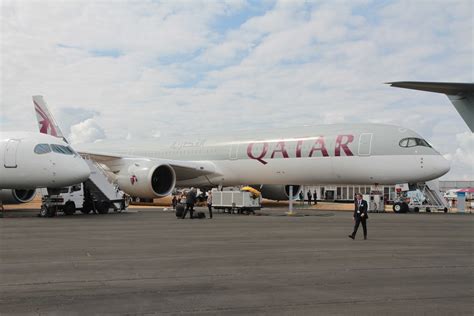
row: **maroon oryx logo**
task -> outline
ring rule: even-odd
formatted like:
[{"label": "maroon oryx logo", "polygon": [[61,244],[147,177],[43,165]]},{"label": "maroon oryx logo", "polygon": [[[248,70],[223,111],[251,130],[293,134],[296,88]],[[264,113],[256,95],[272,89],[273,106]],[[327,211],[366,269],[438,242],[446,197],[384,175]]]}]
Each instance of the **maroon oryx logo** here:
[{"label": "maroon oryx logo", "polygon": [[55,136],[57,136],[57,133],[55,129],[54,125],[51,121],[47,113],[34,101],[36,113],[43,119],[39,122],[40,126],[40,133],[49,134],[47,129],[50,129],[50,135]]},{"label": "maroon oryx logo", "polygon": [[138,180],[136,176],[137,175],[132,175],[130,178],[131,184],[133,185],[138,182]]}]

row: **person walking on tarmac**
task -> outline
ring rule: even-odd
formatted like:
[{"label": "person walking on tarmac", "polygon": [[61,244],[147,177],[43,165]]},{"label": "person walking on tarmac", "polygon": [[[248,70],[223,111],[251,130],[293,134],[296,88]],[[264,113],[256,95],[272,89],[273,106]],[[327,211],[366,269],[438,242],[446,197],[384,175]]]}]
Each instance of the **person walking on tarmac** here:
[{"label": "person walking on tarmac", "polygon": [[196,201],[196,191],[194,188],[190,188],[192,189],[186,194],[186,207],[184,213],[183,211],[182,219],[184,219],[185,218],[188,211],[190,212],[190,219],[193,219],[194,207],[194,205]]},{"label": "person walking on tarmac", "polygon": [[211,219],[213,218],[212,209],[212,191],[209,191],[209,193],[207,199],[207,204],[209,212],[209,218]]},{"label": "person walking on tarmac", "polygon": [[317,190],[314,190],[313,195],[314,205],[318,204],[317,203]]},{"label": "person walking on tarmac", "polygon": [[308,190],[307,195],[308,201],[308,205],[311,205],[312,195],[311,190]]},{"label": "person walking on tarmac", "polygon": [[177,208],[176,207],[178,203],[178,199],[176,194],[173,194],[172,200],[172,204],[173,210]]},{"label": "person walking on tarmac", "polygon": [[362,194],[358,193],[356,196],[355,204],[355,208],[353,218],[355,223],[353,233],[347,236],[350,238],[354,240],[356,235],[359,225],[362,224],[364,235],[364,240],[368,239],[367,238],[367,226],[366,222],[368,218],[368,212],[367,214],[368,206],[367,201],[362,199]]}]

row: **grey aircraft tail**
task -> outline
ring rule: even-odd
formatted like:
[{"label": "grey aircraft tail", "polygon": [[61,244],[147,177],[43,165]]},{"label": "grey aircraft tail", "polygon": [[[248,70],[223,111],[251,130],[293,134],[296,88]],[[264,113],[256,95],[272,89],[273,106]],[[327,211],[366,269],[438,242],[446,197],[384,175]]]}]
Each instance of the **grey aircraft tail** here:
[{"label": "grey aircraft tail", "polygon": [[388,82],[393,87],[397,87],[418,90],[446,94],[449,99],[472,132],[474,132],[474,83],[457,83],[435,82],[402,81],[398,82]]}]

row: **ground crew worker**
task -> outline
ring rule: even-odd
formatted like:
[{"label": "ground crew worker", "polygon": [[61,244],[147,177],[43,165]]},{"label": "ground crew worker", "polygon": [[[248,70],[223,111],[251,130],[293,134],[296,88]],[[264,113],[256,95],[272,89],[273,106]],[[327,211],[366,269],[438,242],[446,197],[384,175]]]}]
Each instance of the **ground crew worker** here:
[{"label": "ground crew worker", "polygon": [[312,194],[310,189],[309,191],[308,189],[307,195],[308,201],[308,205],[311,205]]},{"label": "ground crew worker", "polygon": [[186,194],[186,207],[184,212],[183,213],[182,219],[184,219],[185,218],[188,211],[190,212],[190,218],[193,219],[194,207],[194,205],[196,201],[196,191],[194,188],[190,188],[192,189]]},{"label": "ground crew worker", "polygon": [[172,200],[172,204],[173,210],[176,208],[178,201],[177,197],[174,193]]},{"label": "ground crew worker", "polygon": [[212,211],[212,191],[209,191],[209,193],[207,199],[207,204],[209,212],[209,216],[211,220],[213,218]]}]

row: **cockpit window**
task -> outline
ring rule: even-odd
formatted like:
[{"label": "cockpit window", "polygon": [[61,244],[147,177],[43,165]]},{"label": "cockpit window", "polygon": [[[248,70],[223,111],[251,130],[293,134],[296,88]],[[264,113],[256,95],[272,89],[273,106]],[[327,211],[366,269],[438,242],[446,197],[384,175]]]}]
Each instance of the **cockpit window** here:
[{"label": "cockpit window", "polygon": [[37,144],[34,148],[34,152],[37,154],[45,154],[51,152],[51,149],[49,145],[47,144]]},{"label": "cockpit window", "polygon": [[73,150],[75,149],[73,149],[69,146],[67,146],[67,148],[72,154],[77,155],[79,154],[75,153],[77,152]]},{"label": "cockpit window", "polygon": [[54,153],[55,152],[61,154],[70,155],[74,155],[74,152],[68,147],[62,145],[52,144],[51,143],[51,147]]},{"label": "cockpit window", "polygon": [[420,146],[427,147],[431,148],[431,146],[428,142],[423,139],[419,138],[405,138],[399,141],[400,148],[401,147],[411,147]]}]

